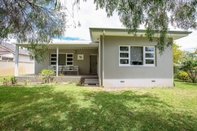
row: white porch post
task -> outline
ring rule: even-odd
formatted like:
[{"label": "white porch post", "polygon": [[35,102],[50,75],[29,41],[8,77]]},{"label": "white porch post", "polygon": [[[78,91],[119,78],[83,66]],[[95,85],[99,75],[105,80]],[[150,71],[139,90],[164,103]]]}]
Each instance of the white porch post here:
[{"label": "white porch post", "polygon": [[13,76],[18,76],[18,64],[19,50],[19,46],[16,45],[15,48],[15,75]]},{"label": "white porch post", "polygon": [[98,57],[99,55],[98,66],[98,70],[99,82],[99,86],[102,86],[101,78],[102,80],[101,75],[101,38],[100,36],[98,48],[98,55],[99,53]]},{"label": "white porch post", "polygon": [[56,75],[58,78],[58,71],[59,73],[58,69],[58,65],[59,53],[59,48],[57,46],[56,51]]},{"label": "white porch post", "polygon": [[102,43],[102,86],[104,86],[104,42],[105,30],[103,30],[103,34]]}]

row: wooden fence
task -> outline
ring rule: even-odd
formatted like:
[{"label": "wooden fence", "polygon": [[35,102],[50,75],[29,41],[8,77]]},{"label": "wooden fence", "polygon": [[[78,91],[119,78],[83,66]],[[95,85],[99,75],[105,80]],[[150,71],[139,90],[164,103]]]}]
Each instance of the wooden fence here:
[{"label": "wooden fence", "polygon": [[[14,76],[15,68],[15,62],[13,61],[0,61],[0,76]],[[34,62],[20,62],[19,61],[18,70],[19,75],[26,74],[33,74],[34,72]]]}]

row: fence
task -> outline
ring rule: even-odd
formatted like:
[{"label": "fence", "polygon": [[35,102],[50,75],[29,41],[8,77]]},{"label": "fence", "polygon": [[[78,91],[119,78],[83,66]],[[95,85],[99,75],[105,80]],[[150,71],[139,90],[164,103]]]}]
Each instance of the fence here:
[{"label": "fence", "polygon": [[[15,71],[15,62],[13,61],[0,61],[0,76],[13,76]],[[33,74],[34,72],[34,62],[19,62],[18,67],[18,71],[19,75],[24,74]]]}]

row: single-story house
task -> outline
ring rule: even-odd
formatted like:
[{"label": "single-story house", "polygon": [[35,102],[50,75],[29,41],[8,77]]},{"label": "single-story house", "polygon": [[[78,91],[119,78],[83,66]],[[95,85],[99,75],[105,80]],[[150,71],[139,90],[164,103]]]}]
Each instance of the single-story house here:
[{"label": "single-story house", "polygon": [[17,59],[18,69],[18,73],[21,75],[28,74],[32,74],[34,71],[34,60],[30,58],[30,55],[28,50],[22,47],[19,48],[17,55],[16,55],[16,46],[17,48],[19,47],[14,44],[8,42],[2,41],[0,43],[0,76],[10,76],[14,75],[15,71],[15,61],[16,63],[15,56],[17,56],[18,60]]},{"label": "single-story house", "polygon": [[[5,61],[15,61],[15,46],[14,44],[2,41],[1,43],[0,41],[0,60]],[[19,51],[18,56],[19,54],[19,61],[24,62],[31,62],[33,61],[30,57],[29,51],[26,49],[24,49],[20,48]]]},{"label": "single-story house", "polygon": [[[162,55],[158,54],[158,49],[156,48],[157,42],[150,42],[145,36],[145,30],[138,30],[136,35],[128,33],[128,30],[120,28],[89,28],[91,38],[91,42],[72,41],[72,42],[59,41],[55,41],[48,46],[49,50],[46,54],[46,60],[42,63],[35,63],[35,74],[40,73],[42,69],[46,69],[50,66],[55,66],[56,72],[57,77],[63,68],[58,68],[65,66],[69,72],[69,70],[73,71],[73,67],[77,68],[78,73],[75,75],[81,75],[94,74],[98,75],[99,85],[105,88],[109,88],[111,87],[116,88],[139,87],[173,87],[173,51],[172,47],[168,47]],[[186,36],[192,32],[184,31],[169,31],[169,36],[175,40]],[[22,46],[26,47],[29,44],[15,44],[18,46]]]}]

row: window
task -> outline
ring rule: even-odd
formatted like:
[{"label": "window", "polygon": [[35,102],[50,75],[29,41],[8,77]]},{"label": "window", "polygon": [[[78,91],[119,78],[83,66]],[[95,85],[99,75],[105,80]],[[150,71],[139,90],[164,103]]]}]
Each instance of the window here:
[{"label": "window", "polygon": [[[73,54],[72,53],[68,53],[66,54],[59,54],[58,57],[58,65],[73,65]],[[50,61],[51,65],[56,65],[57,55],[55,54],[51,54],[50,60],[52,61]]]},{"label": "window", "polygon": [[66,65],[73,65],[73,54],[66,54]]},{"label": "window", "polygon": [[56,58],[57,55],[55,54],[51,54],[51,65],[56,65],[56,60],[57,56]]},{"label": "window", "polygon": [[155,64],[155,47],[153,46],[120,46],[119,49],[119,65],[124,66],[125,64],[125,66],[142,65],[147,65],[154,66]]}]

